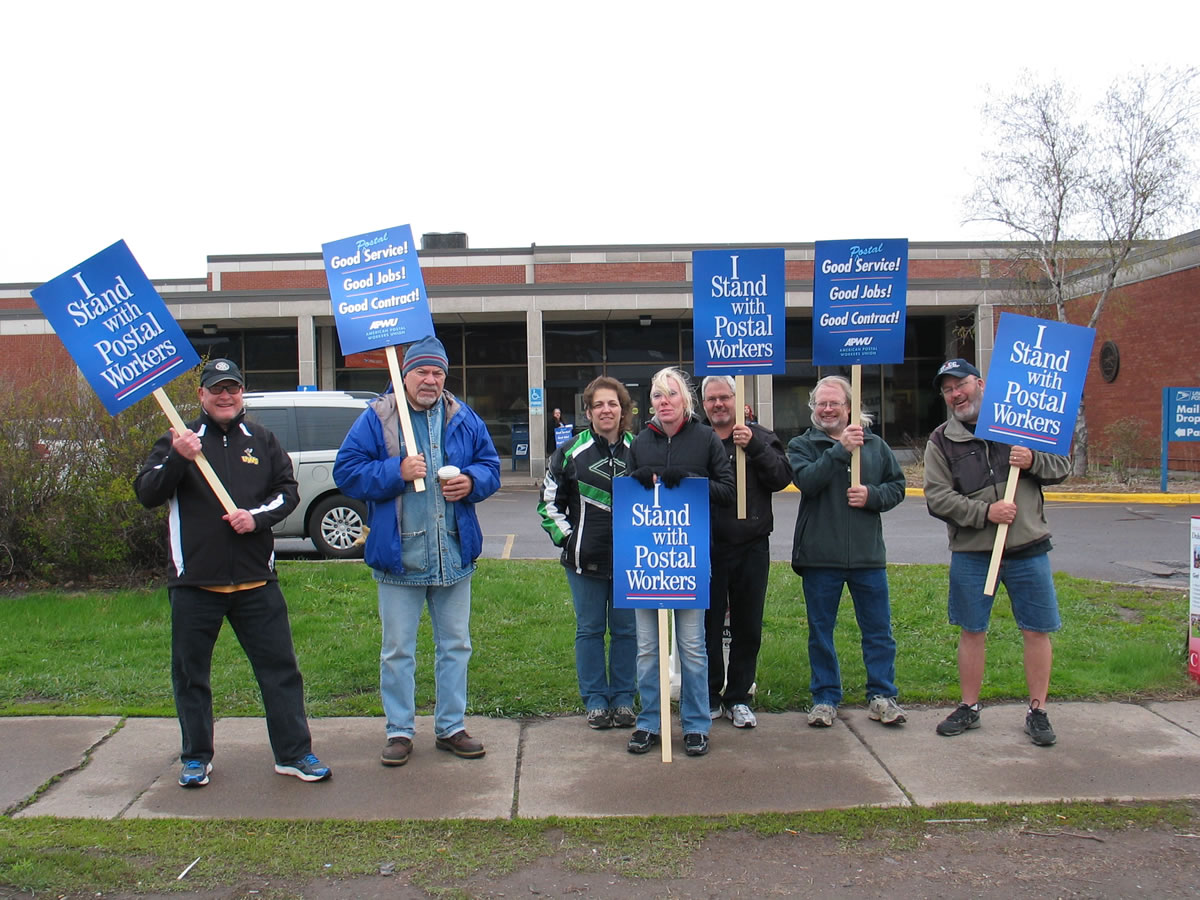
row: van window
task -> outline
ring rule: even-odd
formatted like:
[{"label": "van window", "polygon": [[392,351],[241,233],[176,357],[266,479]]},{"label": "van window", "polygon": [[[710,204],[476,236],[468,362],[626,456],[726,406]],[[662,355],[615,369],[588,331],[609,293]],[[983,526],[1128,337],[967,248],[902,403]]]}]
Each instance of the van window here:
[{"label": "van window", "polygon": [[300,449],[304,451],[327,450],[336,450],[340,448],[343,440],[350,428],[363,411],[363,407],[307,407],[299,406],[294,409],[297,417],[297,427]]},{"label": "van window", "polygon": [[246,418],[252,422],[257,422],[275,434],[285,452],[291,453],[298,450],[294,430],[290,425],[288,407],[256,407],[246,409]]}]

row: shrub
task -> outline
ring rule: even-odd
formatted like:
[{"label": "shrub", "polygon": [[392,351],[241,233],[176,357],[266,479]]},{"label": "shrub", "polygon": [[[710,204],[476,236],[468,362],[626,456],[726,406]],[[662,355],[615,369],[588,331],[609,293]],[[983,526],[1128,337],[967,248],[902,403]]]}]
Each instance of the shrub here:
[{"label": "shrub", "polygon": [[1118,483],[1127,484],[1133,476],[1133,469],[1145,461],[1146,434],[1151,430],[1145,421],[1135,416],[1128,416],[1113,422],[1104,428],[1104,447],[1109,456],[1112,476]]},{"label": "shrub", "polygon": [[[147,568],[161,568],[165,562],[165,529],[162,509],[145,510],[134,496],[132,482],[155,440],[167,430],[167,420],[155,399],[146,399],[113,418],[76,370],[33,373],[21,386],[8,385],[0,394],[0,581],[60,583],[77,579],[124,578]],[[185,420],[195,415],[198,373],[177,379],[165,390]]]}]

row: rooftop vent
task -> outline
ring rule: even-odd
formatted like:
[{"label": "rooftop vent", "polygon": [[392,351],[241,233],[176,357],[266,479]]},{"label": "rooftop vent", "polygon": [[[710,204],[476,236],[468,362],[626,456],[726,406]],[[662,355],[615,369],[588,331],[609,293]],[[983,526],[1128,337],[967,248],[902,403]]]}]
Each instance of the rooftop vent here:
[{"label": "rooftop vent", "polygon": [[464,232],[449,232],[447,233],[423,233],[421,240],[422,250],[468,249],[468,235]]}]

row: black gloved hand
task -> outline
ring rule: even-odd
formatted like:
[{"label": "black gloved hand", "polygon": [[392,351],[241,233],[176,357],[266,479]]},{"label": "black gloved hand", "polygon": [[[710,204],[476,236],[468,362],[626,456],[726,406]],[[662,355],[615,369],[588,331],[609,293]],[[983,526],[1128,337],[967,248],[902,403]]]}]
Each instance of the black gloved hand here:
[{"label": "black gloved hand", "polygon": [[677,487],[684,478],[687,477],[687,473],[684,469],[673,467],[666,467],[660,475],[660,479],[666,487],[671,488]]},{"label": "black gloved hand", "polygon": [[654,474],[652,469],[646,465],[628,473],[628,475],[636,480],[646,489],[652,489],[654,482]]}]

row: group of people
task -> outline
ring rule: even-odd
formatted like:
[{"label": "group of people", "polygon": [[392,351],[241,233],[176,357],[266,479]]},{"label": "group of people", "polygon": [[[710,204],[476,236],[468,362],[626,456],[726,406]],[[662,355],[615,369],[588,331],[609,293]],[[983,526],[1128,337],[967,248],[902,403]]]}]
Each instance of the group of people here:
[{"label": "group of people", "polygon": [[[628,474],[649,489],[659,480],[668,490],[690,475],[709,479],[711,542],[710,600],[708,610],[676,609],[674,626],[680,676],[679,708],[686,754],[707,754],[711,723],[726,716],[739,729],[758,725],[751,703],[762,633],[773,517],[771,495],[793,483],[802,493],[793,542],[792,567],[801,578],[807,616],[811,706],[806,719],[811,727],[832,727],[843,699],[842,679],[833,637],[842,595],[848,589],[860,632],[868,717],[888,727],[906,723],[896,681],[896,657],[881,516],[906,498],[906,478],[891,448],[870,429],[872,417],[864,412],[851,423],[851,383],[839,375],[821,378],[808,397],[812,427],[783,446],[777,435],[753,421],[747,404],[743,424],[736,424],[734,379],[709,375],[699,387],[707,425],[700,421],[687,376],[677,368],[665,368],[651,382],[652,419],[635,438],[629,431],[632,400],[620,381],[601,376],[583,391],[588,426],[551,456],[537,507],[543,526],[561,553],[576,612],[575,658],[580,691],[590,728],[634,728],[626,749],[643,754],[661,741],[657,618],[653,610],[615,608],[613,601],[612,540],[612,479]],[[939,735],[953,736],[978,726],[986,634],[994,597],[983,593],[997,524],[1010,526],[998,578],[1009,594],[1025,646],[1025,668],[1030,699],[1025,728],[1034,745],[1049,746],[1057,740],[1045,711],[1051,664],[1050,634],[1061,626],[1048,558],[1050,538],[1043,511],[1042,486],[1062,481],[1070,471],[1066,457],[974,438],[985,380],[968,361],[954,358],[940,367],[933,384],[945,400],[949,419],[931,435],[925,457],[928,512],[947,522],[951,552],[949,621],[960,628],[958,658],[962,703],[936,728]],[[746,453],[746,516],[734,513],[733,461],[738,448]],[[1010,464],[1021,471],[1014,503],[1002,499]],[[857,451],[859,473],[853,480],[851,461]]]},{"label": "group of people", "polygon": [[[907,720],[899,704],[881,515],[905,499],[905,477],[890,447],[870,430],[871,416],[850,423],[850,383],[840,376],[822,377],[809,396],[812,427],[784,446],[772,431],[745,417],[737,424],[734,379],[708,376],[701,383],[702,423],[687,375],[671,366],[651,378],[652,418],[636,437],[630,431],[632,401],[623,383],[602,375],[583,392],[587,423],[554,451],[537,504],[543,527],[559,548],[576,615],[575,657],[579,689],[591,729],[632,728],[628,752],[643,754],[661,741],[657,612],[613,606],[613,479],[628,475],[648,489],[659,481],[668,491],[690,476],[708,479],[711,533],[710,607],[674,610],[680,673],[680,714],[687,755],[706,755],[712,722],[727,717],[737,729],[757,727],[751,704],[761,640],[773,517],[771,495],[793,482],[802,493],[791,564],[801,578],[809,627],[811,727],[832,727],[844,694],[833,636],[843,587],[848,587],[861,634],[869,718],[891,727]],[[311,783],[331,778],[331,769],[314,756],[285,599],[277,584],[271,527],[293,511],[299,498],[290,460],[272,432],[245,417],[242,373],[233,361],[218,358],[204,365],[198,390],[200,416],[158,439],[133,486],[144,506],[168,505],[172,687],[181,731],[180,786],[194,789],[209,784],[214,753],[210,658],[223,621],[228,619],[253,668],[262,696],[276,772]],[[465,730],[472,576],[483,542],[475,506],[500,488],[500,460],[482,418],[445,389],[449,358],[438,338],[429,335],[406,348],[399,384],[372,402],[350,429],[335,460],[334,479],[344,494],[366,501],[368,532],[364,554],[376,582],[381,625],[380,688],[386,721],[381,764],[402,767],[414,752],[416,631],[425,607],[429,610],[435,648],[434,746],[468,760],[484,756],[484,744]],[[969,361],[954,358],[934,378],[950,416],[931,436],[924,456],[928,512],[947,522],[951,549],[949,621],[960,628],[958,658],[962,702],[936,729],[948,737],[979,727],[986,634],[993,601],[983,588],[997,525],[1009,526],[1000,574],[1023,636],[1029,703],[1025,730],[1038,746],[1056,742],[1045,710],[1052,658],[1050,634],[1061,626],[1047,554],[1051,545],[1040,491],[1070,474],[1067,458],[974,437],[985,381]],[[746,515],[735,513],[734,458],[746,454]],[[228,512],[196,464],[204,456],[235,507]],[[1020,471],[1014,503],[1002,499],[1009,465]],[[857,450],[861,477],[852,484],[849,463]],[[406,407],[411,426],[411,447],[399,422]]]}]

